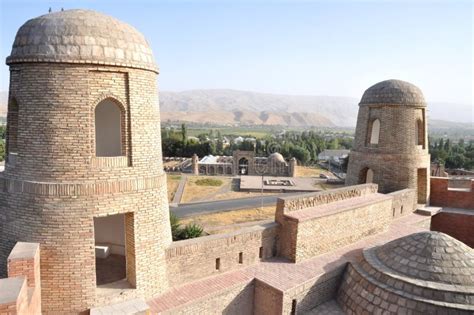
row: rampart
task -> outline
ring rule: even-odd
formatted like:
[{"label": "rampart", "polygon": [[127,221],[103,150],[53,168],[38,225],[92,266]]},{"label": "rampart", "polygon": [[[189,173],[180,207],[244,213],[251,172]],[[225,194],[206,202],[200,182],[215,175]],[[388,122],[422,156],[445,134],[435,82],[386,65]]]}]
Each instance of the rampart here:
[{"label": "rampart", "polygon": [[467,182],[464,179],[463,181],[449,180],[449,178],[441,177],[431,177],[431,192],[430,203],[432,206],[456,208],[469,209],[474,209],[474,179]]}]

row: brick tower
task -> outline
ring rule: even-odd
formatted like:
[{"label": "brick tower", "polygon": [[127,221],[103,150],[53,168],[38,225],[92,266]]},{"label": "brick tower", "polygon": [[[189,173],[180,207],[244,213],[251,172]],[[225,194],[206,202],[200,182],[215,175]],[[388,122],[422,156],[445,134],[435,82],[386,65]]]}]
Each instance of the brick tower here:
[{"label": "brick tower", "polygon": [[365,91],[360,102],[354,144],[353,148],[350,154],[346,184],[353,185],[368,182],[378,183],[380,192],[387,193],[407,188],[417,189],[419,203],[426,203],[429,196],[429,169],[430,157],[428,153],[426,111],[426,104],[421,90],[410,83],[398,80],[388,80],[376,84]]},{"label": "brick tower", "polygon": [[[107,302],[135,297],[149,297],[164,291],[168,286],[164,250],[171,242],[166,184],[162,164],[159,111],[156,78],[158,73],[151,50],[142,34],[132,27],[111,17],[96,12],[84,10],[69,10],[49,14],[27,21],[18,31],[7,63],[10,67],[10,85],[8,107],[7,158],[4,172],[0,174],[0,273],[5,276],[7,255],[17,241],[39,242],[41,247],[41,276],[43,311],[50,314],[77,313]],[[103,283],[115,288],[104,298]]]}]

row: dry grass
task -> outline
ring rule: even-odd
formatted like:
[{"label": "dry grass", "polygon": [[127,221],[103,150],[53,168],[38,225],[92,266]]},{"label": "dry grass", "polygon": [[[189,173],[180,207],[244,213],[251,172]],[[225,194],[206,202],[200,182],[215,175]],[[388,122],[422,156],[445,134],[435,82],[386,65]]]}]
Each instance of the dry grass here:
[{"label": "dry grass", "polygon": [[168,173],[167,178],[167,186],[168,196],[168,200],[170,203],[173,199],[180,181],[181,177],[182,176],[176,175],[169,175]]},{"label": "dry grass", "polygon": [[320,174],[325,174],[330,177],[334,177],[334,175],[328,171],[319,167],[320,166],[310,166],[312,167],[306,166],[298,166],[297,169],[297,176],[300,177],[319,177]]},{"label": "dry grass", "polygon": [[224,226],[240,223],[273,219],[275,215],[275,206],[269,206],[261,208],[261,207],[222,212],[207,214],[184,218],[180,221],[183,226],[190,223],[194,223],[202,226],[205,229]]},{"label": "dry grass", "polygon": [[216,194],[222,189],[227,189],[223,186],[228,186],[230,190],[231,178],[221,177],[218,178],[222,181],[222,184],[218,186],[205,186],[197,185],[195,181],[199,181],[209,179],[214,179],[216,178],[201,176],[189,176],[187,180],[181,200],[182,203],[189,202],[203,201],[207,200],[211,200],[215,199],[214,196]]}]

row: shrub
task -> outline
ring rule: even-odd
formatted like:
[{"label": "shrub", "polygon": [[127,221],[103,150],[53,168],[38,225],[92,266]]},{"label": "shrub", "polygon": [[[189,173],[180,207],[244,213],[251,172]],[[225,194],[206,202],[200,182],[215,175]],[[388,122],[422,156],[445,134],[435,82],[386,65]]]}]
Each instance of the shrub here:
[{"label": "shrub", "polygon": [[183,228],[181,228],[180,220],[179,219],[174,213],[170,212],[170,221],[173,241],[183,240],[188,239],[194,238],[202,236],[203,232],[203,228],[200,226],[196,224],[189,224],[187,225]]},{"label": "shrub", "polygon": [[187,239],[196,238],[202,236],[203,230],[204,229],[200,226],[195,224],[187,224],[181,231],[181,239]]},{"label": "shrub", "polygon": [[207,179],[200,179],[196,180],[195,184],[201,186],[220,186],[223,184],[222,180],[209,178],[205,178]]}]

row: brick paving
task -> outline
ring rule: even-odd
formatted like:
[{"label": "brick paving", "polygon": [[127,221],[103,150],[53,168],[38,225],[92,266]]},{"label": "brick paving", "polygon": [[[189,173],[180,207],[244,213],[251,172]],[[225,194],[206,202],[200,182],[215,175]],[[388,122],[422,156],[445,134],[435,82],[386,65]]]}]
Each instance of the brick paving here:
[{"label": "brick paving", "polygon": [[385,243],[408,234],[427,230],[419,223],[430,218],[413,213],[393,221],[387,232],[370,237],[328,253],[300,263],[295,264],[280,258],[275,258],[250,267],[199,280],[182,286],[171,289],[166,293],[148,301],[152,312],[161,312],[172,309],[222,290],[244,282],[250,282],[254,277],[283,292],[287,291],[313,278],[317,277],[361,256],[363,248]]}]

